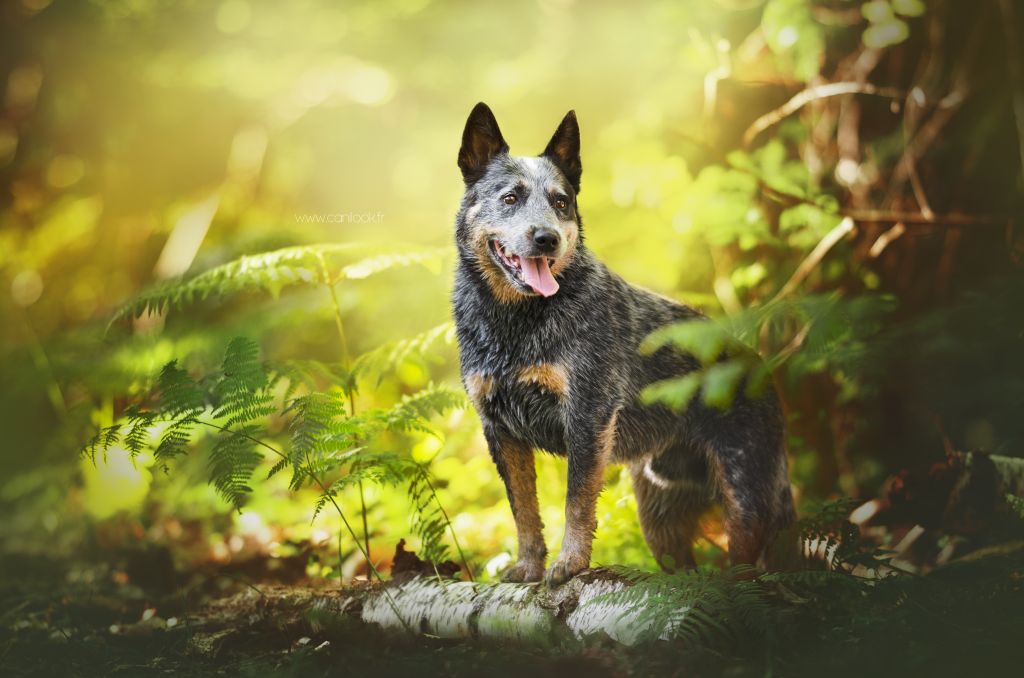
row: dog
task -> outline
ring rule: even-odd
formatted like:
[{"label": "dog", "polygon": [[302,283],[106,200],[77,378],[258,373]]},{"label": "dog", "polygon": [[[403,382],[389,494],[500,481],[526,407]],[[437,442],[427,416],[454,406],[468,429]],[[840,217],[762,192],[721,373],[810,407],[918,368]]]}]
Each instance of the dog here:
[{"label": "dog", "polygon": [[[699,311],[631,285],[610,271],[585,247],[578,202],[582,170],[579,127],[573,110],[566,115],[539,157],[512,157],[490,107],[479,102],[468,116],[457,159],[466,188],[456,219],[457,258],[453,302],[462,381],[480,417],[486,442],[507,491],[519,539],[517,561],[503,574],[504,581],[561,584],[589,567],[596,522],[596,504],[607,464],[622,463],[630,468],[642,532],[655,558],[666,571],[695,565],[692,546],[700,515],[716,500],[723,506],[732,563],[760,564],[768,544],[794,517],[785,450],[783,418],[773,389],[756,398],[739,391],[728,410],[709,408],[697,399],[681,414],[661,405],[643,405],[638,396],[646,385],[702,368],[696,358],[665,347],[648,356],[638,351],[641,341],[654,330],[671,323],[704,319]],[[537,495],[534,456],[537,448],[569,459],[562,550],[548,569]]]}]

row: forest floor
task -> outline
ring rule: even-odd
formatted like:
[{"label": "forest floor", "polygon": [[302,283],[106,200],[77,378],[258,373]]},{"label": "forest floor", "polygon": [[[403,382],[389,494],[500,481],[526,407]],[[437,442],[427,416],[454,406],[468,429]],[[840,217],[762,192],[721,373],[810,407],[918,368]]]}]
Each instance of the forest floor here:
[{"label": "forest floor", "polygon": [[[922,675],[982,675],[1021,666],[1024,655],[1024,548],[1004,549],[922,577],[900,577],[866,586],[829,583],[774,588],[769,596],[768,624],[723,634],[709,633],[705,642],[661,641],[627,648],[605,637],[582,642],[559,640],[545,646],[405,635],[380,630],[352,616],[325,614],[316,601],[341,597],[337,585],[309,580],[299,562],[252,560],[243,567],[176,573],[170,552],[151,544],[132,551],[94,552],[71,559],[7,554],[0,561],[0,666],[5,676],[147,676],[154,675],[299,676],[336,675],[409,676],[601,676]],[[358,581],[346,590],[371,587]]]}]

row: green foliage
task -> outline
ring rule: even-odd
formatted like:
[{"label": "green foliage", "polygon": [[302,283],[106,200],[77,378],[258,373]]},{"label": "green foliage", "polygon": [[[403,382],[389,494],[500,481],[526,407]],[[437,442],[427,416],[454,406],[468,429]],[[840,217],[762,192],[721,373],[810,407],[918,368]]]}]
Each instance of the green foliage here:
[{"label": "green foliage", "polygon": [[[210,455],[211,481],[224,498],[239,510],[244,505],[253,473],[263,460],[262,448],[281,457],[268,471],[268,478],[290,466],[293,474],[289,485],[294,491],[312,482],[322,490],[316,513],[343,488],[363,480],[390,486],[405,481],[430,484],[423,467],[396,453],[373,451],[369,444],[383,433],[434,432],[428,420],[433,416],[464,405],[464,396],[444,387],[431,385],[387,408],[373,408],[353,416],[346,391],[311,392],[288,396],[280,412],[273,404],[272,386],[279,380],[270,378],[268,366],[259,360],[259,346],[246,338],[236,338],[227,347],[221,370],[195,381],[173,361],[161,370],[159,399],[153,409],[144,410],[134,406],[124,412],[124,422],[102,430],[85,449],[92,456],[122,442],[135,457],[142,451],[155,424],[166,424],[155,448],[156,459],[164,461],[187,452],[194,433],[203,426],[216,431]],[[289,416],[290,445],[282,451],[261,441],[268,434],[270,415]],[[304,374],[336,374],[332,367],[312,361],[303,361]],[[441,524],[441,530],[422,530],[421,537],[439,539],[447,525]],[[415,493],[414,509],[428,509]],[[323,477],[342,474],[330,484],[324,484]],[[444,547],[427,543],[426,548],[442,553]],[[437,520],[434,514],[424,520]]]},{"label": "green foliage", "polygon": [[413,337],[383,344],[356,359],[353,369],[354,375],[376,375],[378,383],[389,372],[406,360],[413,359],[423,360],[440,342],[450,346],[454,345],[455,337],[454,323],[446,322]]},{"label": "green foliage", "polygon": [[831,571],[850,571],[857,566],[877,575],[888,567],[888,561],[892,554],[888,550],[879,548],[870,540],[863,537],[859,528],[848,520],[851,510],[858,504],[855,500],[843,498],[838,500],[825,502],[816,510],[810,511],[797,522],[796,529],[802,554],[812,568],[816,565]]},{"label": "green foliage", "polygon": [[880,49],[901,43],[909,37],[910,32],[909,27],[905,21],[897,16],[910,17],[916,17],[925,13],[925,6],[922,0],[872,0],[861,5],[861,11],[864,17],[871,23],[864,31],[862,37],[864,45],[870,48]]},{"label": "green foliage", "polygon": [[[588,247],[626,279],[707,309],[716,324],[682,330],[662,347],[702,357],[694,375],[652,385],[645,398],[680,409],[699,398],[718,408],[772,376],[786,400],[793,466],[804,497],[830,495],[840,486],[871,494],[883,474],[934,453],[937,421],[959,447],[977,430],[1008,452],[1020,438],[1020,294],[993,288],[963,301],[964,311],[921,320],[920,307],[945,303],[1021,243],[986,249],[984,234],[1001,230],[999,215],[1019,213],[1020,177],[1005,78],[999,8],[983,13],[957,2],[736,0],[707,3],[559,4],[558,14],[579,29],[564,47],[581,57],[568,67],[543,30],[522,33],[511,61],[487,10],[404,2],[398,24],[392,9],[313,2],[283,5],[247,3],[248,24],[224,28],[221,10],[192,6],[52,3],[17,20],[18,44],[31,52],[10,75],[19,120],[0,139],[5,191],[13,200],[0,228],[2,403],[10,487],[1,494],[51,507],[86,476],[68,462],[67,448],[99,430],[91,450],[122,444],[147,472],[150,448],[159,469],[217,449],[223,490],[287,528],[309,520],[293,510],[326,495],[303,469],[312,468],[346,510],[357,501],[358,479],[388,488],[368,494],[374,537],[395,540],[408,525],[407,469],[387,466],[431,457],[438,492],[478,552],[490,556],[514,550],[514,528],[471,412],[445,421],[445,440],[419,435],[431,422],[389,427],[382,413],[429,383],[455,383],[454,364],[436,360],[449,352],[447,277],[435,277],[439,249],[451,253],[451,214],[462,185],[452,157],[468,91],[488,91],[495,79],[513,84],[495,108],[517,154],[541,147],[561,111],[539,108],[531,87],[558,92],[581,115],[588,169],[582,200]],[[606,562],[650,562],[635,521],[627,477],[602,495],[617,519],[594,548]],[[251,337],[267,352],[262,402],[247,406],[226,390],[222,349],[236,336]],[[548,460],[539,484],[550,544],[561,532],[564,466]],[[794,271],[847,214],[857,227],[788,291]],[[886,213],[915,216],[926,197],[936,218],[906,222],[907,233],[878,256],[866,254],[872,240],[895,224]],[[156,475],[149,505],[173,513],[186,473]],[[795,110],[778,106],[843,81],[895,92],[811,98]],[[442,51],[416,49],[418,32],[443,33],[449,20],[464,28]],[[607,68],[609,36],[632,43],[629,69]],[[127,301],[169,261],[188,274]],[[854,438],[839,440],[844,471],[829,472],[831,433],[848,425]],[[362,209],[384,215],[373,223],[308,217]],[[947,229],[943,213],[986,216],[989,223]],[[118,310],[119,330],[100,343],[94,330]],[[333,338],[336,306],[356,361]],[[302,500],[283,499],[275,485],[291,476]],[[106,72],[109,87],[68,87]],[[773,120],[748,141],[743,128],[755,119]],[[607,76],[599,89],[584,76],[596,63]],[[168,311],[168,322],[126,319]],[[240,420],[215,412],[235,402]],[[900,314],[881,291],[902,295]],[[266,485],[254,480],[271,470],[282,475]],[[936,270],[953,271],[948,290]],[[210,29],[167,31],[179,23]],[[41,77],[46,95],[30,101]],[[110,95],[136,92],[129,104]],[[247,479],[255,455],[266,457]]]},{"label": "green foliage", "polygon": [[[428,559],[442,559],[447,553],[443,538],[451,526],[430,481],[429,470],[406,455],[385,449],[404,434],[436,434],[429,419],[465,403],[462,394],[434,383],[402,396],[390,406],[354,410],[361,381],[380,385],[384,375],[409,359],[421,359],[440,340],[451,342],[452,328],[448,322],[411,338],[384,344],[357,358],[351,365],[310,359],[261,360],[259,343],[239,336],[228,342],[220,369],[193,379],[174,359],[162,368],[155,393],[126,408],[119,423],[101,429],[85,449],[90,458],[122,442],[134,460],[149,445],[161,464],[189,452],[200,431],[213,439],[209,451],[210,483],[235,509],[241,510],[252,491],[251,480],[268,452],[277,457],[266,477],[291,469],[290,487],[294,492],[311,485],[319,492],[314,508],[314,521],[324,507],[332,505],[356,539],[339,503],[340,492],[357,486],[362,497],[364,482],[390,487],[409,481],[413,528]],[[277,293],[282,283],[304,282],[330,288],[342,279],[356,280],[396,267],[417,263],[431,266],[437,255],[423,252],[380,253],[342,266],[333,259],[354,247],[321,245],[289,248],[261,255],[246,256],[184,281],[164,286],[123,307],[118,317],[185,305],[199,299],[259,288]],[[278,437],[279,420],[285,418],[288,444],[279,448],[268,441]],[[338,331],[343,339],[340,310],[332,289]]]},{"label": "green foliage", "polygon": [[364,253],[380,248],[357,242],[295,246],[255,255],[247,255],[194,276],[164,283],[142,294],[116,311],[111,322],[152,313],[162,313],[169,309],[179,309],[207,299],[227,296],[245,291],[264,291],[276,298],[284,287],[294,285],[332,285],[342,280],[358,280],[392,268],[419,264],[436,271],[444,252],[440,250],[415,250],[373,253],[357,261],[339,265],[354,253]]},{"label": "green foliage", "polygon": [[[641,345],[641,353],[648,354],[666,348],[691,356],[699,363],[699,369],[684,376],[659,381],[646,388],[642,395],[645,402],[663,404],[675,410],[682,410],[699,394],[707,405],[726,410],[741,387],[748,396],[754,397],[763,392],[771,372],[788,362],[790,378],[795,380],[815,372],[829,371],[838,375],[858,374],[871,361],[870,342],[877,342],[883,326],[882,321],[894,308],[893,299],[882,296],[865,295],[844,299],[835,294],[776,299],[762,306],[754,306],[712,322],[697,319],[684,321],[660,328],[649,335]],[[759,345],[770,347],[763,357],[758,352]],[[875,344],[873,351],[881,350],[881,345]]]},{"label": "green foliage", "polygon": [[418,467],[409,482],[409,499],[414,508],[411,514],[413,531],[420,539],[422,545],[420,557],[426,561],[436,564],[449,560],[449,550],[443,538],[446,531],[451,529],[450,521],[439,500],[429,475],[422,467]]},{"label": "green foliage", "polygon": [[801,0],[770,0],[765,5],[761,23],[766,41],[773,51],[791,65],[793,75],[800,80],[809,80],[819,72],[824,52],[824,36],[814,20],[811,3]]},{"label": "green foliage", "polygon": [[753,579],[754,569],[745,567],[736,567],[726,571],[686,570],[674,574],[652,573],[612,567],[613,572],[630,582],[630,586],[595,597],[584,604],[596,606],[612,605],[621,607],[620,620],[628,622],[640,641],[679,640],[693,646],[716,647],[732,644],[748,636],[762,637],[772,633],[769,599],[765,587]]},{"label": "green foliage", "polygon": [[1005,500],[1015,516],[1024,522],[1024,498],[1009,493],[1005,495]]}]

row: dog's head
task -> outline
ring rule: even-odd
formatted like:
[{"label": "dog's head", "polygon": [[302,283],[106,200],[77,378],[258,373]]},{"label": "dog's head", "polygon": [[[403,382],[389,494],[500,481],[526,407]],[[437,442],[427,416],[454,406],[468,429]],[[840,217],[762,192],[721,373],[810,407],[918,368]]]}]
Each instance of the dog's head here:
[{"label": "dog's head", "polygon": [[579,129],[574,112],[567,113],[542,154],[534,157],[511,157],[494,115],[485,104],[480,103],[470,112],[457,160],[467,187],[458,219],[458,243],[463,255],[469,258],[482,274],[498,300],[508,302],[535,295],[550,297],[559,290],[558,277],[572,259],[580,239],[580,225],[576,202],[581,176]]}]

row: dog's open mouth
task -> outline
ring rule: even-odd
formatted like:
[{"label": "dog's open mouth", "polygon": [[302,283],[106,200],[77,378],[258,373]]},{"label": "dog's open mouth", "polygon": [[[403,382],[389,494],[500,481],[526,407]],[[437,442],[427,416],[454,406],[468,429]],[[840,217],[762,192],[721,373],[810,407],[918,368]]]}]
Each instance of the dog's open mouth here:
[{"label": "dog's open mouth", "polygon": [[500,240],[492,239],[489,243],[492,256],[505,271],[512,281],[522,288],[526,288],[545,297],[550,297],[558,291],[559,286],[550,270],[556,259],[545,257],[522,257],[512,253]]}]

